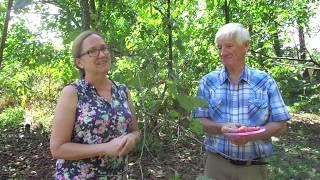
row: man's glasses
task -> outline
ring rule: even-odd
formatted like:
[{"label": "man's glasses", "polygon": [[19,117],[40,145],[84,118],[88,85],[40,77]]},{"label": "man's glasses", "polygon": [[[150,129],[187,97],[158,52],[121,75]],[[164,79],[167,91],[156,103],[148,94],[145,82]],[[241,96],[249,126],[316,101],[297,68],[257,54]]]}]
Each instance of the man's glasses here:
[{"label": "man's glasses", "polygon": [[109,51],[108,47],[102,47],[98,49],[91,49],[79,55],[79,58],[87,54],[88,54],[89,57],[95,57],[99,56],[100,52],[100,51],[104,53],[105,55],[109,53]]}]

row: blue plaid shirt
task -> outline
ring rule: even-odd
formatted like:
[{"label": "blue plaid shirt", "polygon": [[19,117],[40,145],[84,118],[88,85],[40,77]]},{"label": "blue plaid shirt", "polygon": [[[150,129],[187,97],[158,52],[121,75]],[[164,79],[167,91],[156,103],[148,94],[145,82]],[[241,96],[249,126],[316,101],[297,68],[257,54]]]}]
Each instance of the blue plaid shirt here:
[{"label": "blue plaid shirt", "polygon": [[[275,81],[271,76],[264,72],[246,66],[240,77],[240,81],[237,85],[233,85],[228,78],[228,73],[224,67],[221,68],[206,75],[200,80],[200,83],[197,96],[207,101],[208,103],[208,107],[197,107],[192,114],[194,118],[207,118],[217,123],[237,123],[248,126],[263,126],[270,122],[275,122],[286,121],[290,119],[290,115],[285,105]],[[270,156],[273,152],[271,138],[267,140],[260,140],[246,143],[245,145],[237,145],[232,143],[222,135],[213,135],[207,134],[205,140],[206,149],[210,152],[215,152],[234,159],[251,160],[256,158]]]}]

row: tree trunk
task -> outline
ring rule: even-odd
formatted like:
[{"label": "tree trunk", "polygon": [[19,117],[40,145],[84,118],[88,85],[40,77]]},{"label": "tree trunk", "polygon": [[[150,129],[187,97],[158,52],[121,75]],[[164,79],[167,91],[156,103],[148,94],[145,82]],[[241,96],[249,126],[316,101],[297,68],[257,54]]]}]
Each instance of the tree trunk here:
[{"label": "tree trunk", "polygon": [[167,0],[167,21],[168,37],[168,54],[169,54],[167,63],[168,71],[168,77],[169,79],[173,79],[174,78],[173,65],[173,56],[172,34],[172,29],[171,12],[170,10],[171,8],[170,0]]},{"label": "tree trunk", "polygon": [[279,33],[278,32],[276,33],[273,34],[274,43],[273,41],[273,46],[275,53],[277,57],[281,57],[283,54],[281,48],[281,44],[279,38]]},{"label": "tree trunk", "polygon": [[223,9],[225,17],[225,24],[229,23],[230,21],[230,12],[228,2],[228,0],[225,0],[224,3]]},{"label": "tree trunk", "polygon": [[99,31],[97,28],[98,17],[97,14],[97,9],[95,0],[90,0],[90,4],[89,2],[90,5],[91,19],[90,18],[91,22],[91,28],[95,30]]},{"label": "tree trunk", "polygon": [[299,24],[298,25],[299,41],[299,58],[305,60],[306,58],[306,47],[304,33],[303,27]]},{"label": "tree trunk", "polygon": [[82,24],[81,25],[81,29],[82,31],[90,29],[91,22],[90,21],[90,13],[89,4],[88,0],[80,0],[81,16],[81,20]]},{"label": "tree trunk", "polygon": [[7,10],[5,20],[3,27],[1,40],[0,49],[0,67],[1,69],[1,65],[3,60],[3,53],[5,46],[5,42],[6,42],[8,26],[10,18],[10,14],[13,2],[13,0],[8,0]]}]

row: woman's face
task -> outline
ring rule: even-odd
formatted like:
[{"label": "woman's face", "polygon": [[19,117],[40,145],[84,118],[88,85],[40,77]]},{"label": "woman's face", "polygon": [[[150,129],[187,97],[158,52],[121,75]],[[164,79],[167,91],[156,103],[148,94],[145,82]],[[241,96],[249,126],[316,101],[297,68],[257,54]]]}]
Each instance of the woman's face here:
[{"label": "woman's face", "polygon": [[80,57],[76,59],[76,62],[79,67],[83,69],[86,73],[86,75],[93,74],[102,74],[104,75],[110,70],[111,66],[111,55],[109,50],[105,42],[104,41],[100,36],[96,34],[92,34],[87,37],[83,42],[82,46],[82,50],[80,54]]}]

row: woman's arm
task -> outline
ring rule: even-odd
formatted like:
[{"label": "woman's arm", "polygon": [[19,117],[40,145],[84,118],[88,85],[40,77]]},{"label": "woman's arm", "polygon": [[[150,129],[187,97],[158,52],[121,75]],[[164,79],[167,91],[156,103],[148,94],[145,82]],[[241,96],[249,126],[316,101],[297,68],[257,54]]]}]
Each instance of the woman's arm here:
[{"label": "woman's arm", "polygon": [[50,148],[53,158],[58,159],[73,160],[77,160],[97,156],[104,155],[117,156],[119,152],[122,148],[126,142],[126,140],[123,136],[116,138],[111,141],[107,143],[99,144],[85,144],[75,143],[71,142],[71,138],[74,126],[77,102],[78,102],[77,93],[76,89],[70,85],[64,88],[59,99],[56,107],[53,121],[53,125],[50,140]]},{"label": "woman's arm", "polygon": [[132,103],[131,97],[129,91],[128,94],[128,99],[129,107],[131,111],[132,115],[132,120],[129,127],[129,133],[123,138],[126,138],[126,143],[123,149],[120,151],[119,156],[123,156],[129,153],[140,140],[140,132],[137,119],[136,114],[134,107]]}]

